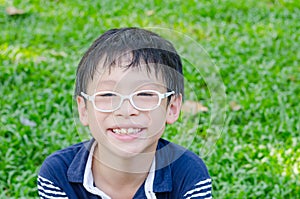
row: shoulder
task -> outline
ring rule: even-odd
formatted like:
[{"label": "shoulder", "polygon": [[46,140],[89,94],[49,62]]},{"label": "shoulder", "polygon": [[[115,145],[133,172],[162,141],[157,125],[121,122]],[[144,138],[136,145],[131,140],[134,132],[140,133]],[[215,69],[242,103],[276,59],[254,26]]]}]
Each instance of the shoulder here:
[{"label": "shoulder", "polygon": [[195,177],[195,174],[202,176],[205,178],[209,177],[209,174],[206,166],[204,162],[198,155],[191,151],[183,147],[163,139],[160,139],[159,144],[158,150],[157,151],[163,159],[167,158],[170,166],[173,171],[177,171],[183,174],[190,173],[194,175]]},{"label": "shoulder", "polygon": [[38,185],[38,191],[39,195],[43,198],[77,198],[78,193],[83,194],[81,198],[89,198],[85,195],[88,194],[84,189],[82,185],[86,165],[89,155],[91,147],[94,142],[93,138],[92,140],[79,143],[74,145],[58,151],[52,154],[46,158],[41,167],[39,172],[37,181]]},{"label": "shoulder", "polygon": [[168,146],[168,156],[170,165],[169,166],[171,170],[172,176],[172,183],[173,191],[176,195],[180,195],[183,198],[211,198],[211,179],[207,168],[203,160],[196,154],[191,151],[173,143],[169,142],[165,140],[161,140],[160,145]]},{"label": "shoulder", "polygon": [[82,148],[86,146],[88,142],[86,141],[87,142],[82,142],[71,146],[61,150],[55,152],[46,158],[43,163],[41,167],[39,172],[39,176],[41,176],[53,182],[61,181],[62,177],[67,177],[67,173],[68,169],[74,160],[74,159],[79,152],[83,149]]},{"label": "shoulder", "polygon": [[176,186],[180,191],[180,195],[184,198],[210,198],[212,193],[211,194],[212,184],[211,179],[207,168],[205,164],[202,159],[192,152],[187,150],[172,166],[172,169],[174,174],[173,179],[174,186]]},{"label": "shoulder", "polygon": [[199,175],[199,177],[206,178],[210,177],[209,174],[208,170],[203,160],[197,155],[191,151],[186,149],[184,153],[176,160],[174,162],[172,165],[173,169],[180,171],[185,174],[188,173],[192,174],[194,176]]}]

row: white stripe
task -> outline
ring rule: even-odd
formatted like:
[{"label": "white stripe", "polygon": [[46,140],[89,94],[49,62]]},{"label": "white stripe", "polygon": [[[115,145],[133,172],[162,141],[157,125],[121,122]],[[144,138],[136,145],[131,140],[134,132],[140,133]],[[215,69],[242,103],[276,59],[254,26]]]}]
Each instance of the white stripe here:
[{"label": "white stripe", "polygon": [[60,190],[60,188],[56,186],[55,186],[52,184],[47,184],[40,181],[38,181],[41,185],[41,186],[50,188],[58,190]]},{"label": "white stripe", "polygon": [[68,197],[57,197],[49,196],[41,192],[39,192],[39,194],[41,197],[45,197],[47,199],[68,199]]},{"label": "white stripe", "polygon": [[200,193],[192,195],[189,197],[185,199],[195,198],[194,197],[204,196],[212,193],[210,192],[212,191],[208,191],[204,193]]},{"label": "white stripe", "polygon": [[196,184],[196,186],[199,185],[201,185],[209,182],[210,184],[211,180],[209,177],[208,179],[201,181]]},{"label": "white stripe", "polygon": [[[196,188],[185,193],[184,196],[189,195],[187,194],[191,194],[196,191],[200,191],[201,189],[205,189],[211,187],[211,184],[201,187]],[[211,179],[210,178],[205,180],[199,181],[198,184],[197,182],[195,186],[202,185],[206,183],[211,183]]]},{"label": "white stripe", "polygon": [[66,193],[63,191],[59,191],[61,192],[57,191],[56,191],[44,189],[45,188],[39,185],[38,186],[38,190],[42,190],[46,193],[48,193],[57,195],[66,196]]},{"label": "white stripe", "polygon": [[183,195],[185,196],[189,194],[192,194],[193,192],[200,191],[204,189],[206,189],[211,188],[211,184],[208,185],[196,188],[185,193],[187,194]]},{"label": "white stripe", "polygon": [[51,184],[53,184],[53,182],[47,179],[40,176],[38,176],[38,181],[40,179],[44,181],[49,182]]}]

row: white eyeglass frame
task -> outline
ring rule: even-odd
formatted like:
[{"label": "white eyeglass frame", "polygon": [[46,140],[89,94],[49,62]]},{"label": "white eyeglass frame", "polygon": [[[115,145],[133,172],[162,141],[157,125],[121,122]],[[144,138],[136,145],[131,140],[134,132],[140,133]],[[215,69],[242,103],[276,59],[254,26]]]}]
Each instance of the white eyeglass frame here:
[{"label": "white eyeglass frame", "polygon": [[[168,92],[164,93],[163,94],[157,91],[153,90],[140,90],[128,95],[123,95],[119,93],[111,91],[105,91],[97,92],[92,95],[89,95],[83,92],[81,92],[81,95],[87,100],[91,102],[92,102],[94,109],[100,112],[108,113],[109,112],[113,112],[119,109],[122,105],[124,101],[124,100],[128,99],[129,100],[131,105],[136,109],[140,111],[150,111],[155,109],[160,106],[162,99],[166,98],[176,93],[173,91]],[[121,100],[118,106],[115,108],[111,110],[105,110],[97,108],[95,104],[95,96],[100,94],[104,94],[105,93],[111,93],[117,95],[121,97]],[[159,100],[156,106],[153,107],[148,109],[143,109],[136,106],[133,101],[132,97],[138,93],[142,93],[143,92],[151,92],[155,93],[159,96]]]}]

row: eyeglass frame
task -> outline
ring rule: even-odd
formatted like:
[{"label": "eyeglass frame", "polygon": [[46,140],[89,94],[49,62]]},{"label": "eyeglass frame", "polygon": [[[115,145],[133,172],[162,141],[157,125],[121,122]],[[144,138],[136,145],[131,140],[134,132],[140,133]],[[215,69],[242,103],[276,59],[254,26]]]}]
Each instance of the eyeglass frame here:
[{"label": "eyeglass frame", "polygon": [[[166,98],[176,93],[174,92],[176,91],[170,91],[165,93],[161,93],[155,90],[140,90],[128,95],[123,95],[119,93],[112,91],[105,91],[97,92],[92,95],[89,95],[83,92],[81,92],[82,97],[91,102],[92,102],[94,109],[100,112],[108,113],[113,112],[119,109],[122,105],[124,101],[125,100],[127,99],[134,108],[140,111],[150,111],[155,109],[159,107],[161,103],[162,99]],[[95,96],[103,93],[107,93],[116,94],[116,95],[121,97],[121,99],[119,105],[115,108],[111,110],[105,110],[97,108],[95,102]],[[157,105],[152,108],[148,109],[143,109],[136,106],[133,101],[132,97],[138,93],[142,93],[143,92],[153,92],[157,94],[159,98]]]}]

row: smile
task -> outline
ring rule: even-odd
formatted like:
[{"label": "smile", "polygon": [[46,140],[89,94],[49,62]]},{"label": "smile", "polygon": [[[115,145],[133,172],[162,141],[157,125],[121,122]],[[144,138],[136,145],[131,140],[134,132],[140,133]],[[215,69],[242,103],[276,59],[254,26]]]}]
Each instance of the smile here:
[{"label": "smile", "polygon": [[142,129],[140,128],[115,128],[117,129],[112,129],[113,132],[120,135],[124,135],[135,134],[139,133]]}]

